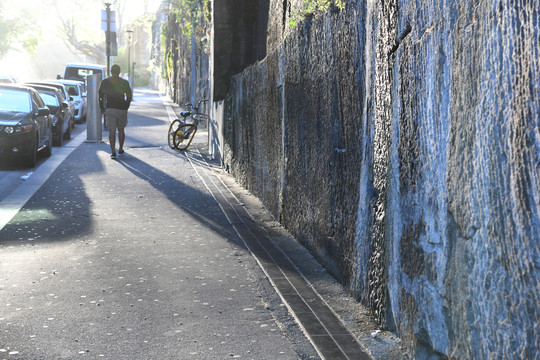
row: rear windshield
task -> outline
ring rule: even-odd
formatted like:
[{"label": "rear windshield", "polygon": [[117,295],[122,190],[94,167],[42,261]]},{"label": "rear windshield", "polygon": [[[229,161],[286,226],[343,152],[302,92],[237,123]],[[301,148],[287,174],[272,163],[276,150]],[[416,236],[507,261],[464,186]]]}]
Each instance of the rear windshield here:
[{"label": "rear windshield", "polygon": [[103,77],[103,72],[99,69],[94,69],[75,67],[67,67],[65,70],[64,79],[69,80],[87,81],[86,80],[87,76],[95,74],[99,74],[102,79]]},{"label": "rear windshield", "polygon": [[0,110],[7,111],[18,112],[31,113],[31,102],[29,93],[25,91],[20,91],[8,89],[0,89]]},{"label": "rear windshield", "polygon": [[49,92],[40,90],[39,89],[37,90],[44,103],[48,106],[55,106],[55,107],[59,106],[59,102],[57,97],[53,94]]},{"label": "rear windshield", "polygon": [[70,96],[80,96],[79,91],[79,90],[78,86],[74,85],[70,85],[64,84],[65,87],[67,91]]}]

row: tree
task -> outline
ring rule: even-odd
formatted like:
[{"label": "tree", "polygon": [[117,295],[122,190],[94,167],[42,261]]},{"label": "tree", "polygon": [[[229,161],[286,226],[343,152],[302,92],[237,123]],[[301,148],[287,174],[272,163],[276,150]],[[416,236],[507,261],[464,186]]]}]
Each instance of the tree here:
[{"label": "tree", "polygon": [[[67,47],[75,54],[83,54],[93,59],[97,63],[106,63],[106,50],[105,37],[98,24],[89,27],[98,29],[85,33],[82,29],[84,26],[81,22],[80,9],[84,9],[88,12],[94,11],[99,15],[100,9],[104,9],[104,1],[95,0],[91,1],[87,0],[80,0],[70,1],[67,6],[65,0],[49,0],[49,3],[55,7],[60,21],[59,31]],[[120,35],[118,41],[122,43],[122,19],[127,0],[116,0],[112,1],[108,1],[112,5],[110,9],[116,11],[116,18],[117,34]],[[72,11],[65,11],[66,8],[74,10]]]},{"label": "tree", "polygon": [[73,18],[61,18],[61,26],[59,30],[67,47],[75,54],[79,53],[86,55],[91,58],[97,63],[105,63],[106,56],[105,43],[97,43],[90,40],[86,40],[80,39],[77,33],[77,25]]},{"label": "tree", "polygon": [[34,51],[38,43],[39,32],[32,18],[28,16],[20,16],[17,11],[8,11],[12,4],[6,1],[2,1],[0,4],[0,58],[3,58],[11,49],[24,49],[29,52]]},{"label": "tree", "polygon": [[17,32],[15,29],[15,24],[14,20],[10,19],[5,19],[3,16],[3,12],[0,7],[0,58],[4,57],[11,48],[11,45],[15,38],[16,38]]}]

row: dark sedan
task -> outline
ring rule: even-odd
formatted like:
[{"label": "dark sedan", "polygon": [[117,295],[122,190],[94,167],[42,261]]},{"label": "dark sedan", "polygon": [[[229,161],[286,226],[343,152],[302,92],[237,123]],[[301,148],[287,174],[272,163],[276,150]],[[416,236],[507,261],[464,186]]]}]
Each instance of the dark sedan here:
[{"label": "dark sedan", "polygon": [[69,103],[63,99],[61,92],[57,89],[53,87],[37,85],[28,85],[36,90],[48,108],[50,109],[52,118],[52,127],[54,144],[58,146],[62,146],[64,140],[70,139],[71,135],[71,125],[73,121],[72,114],[69,109]]},{"label": "dark sedan", "polygon": [[[54,87],[58,89],[62,94],[64,100],[68,102],[70,105],[70,110],[72,114],[72,118],[73,117],[75,112],[75,108],[74,99],[69,95],[67,90],[65,86],[63,84],[55,83],[44,81],[34,81],[24,84],[27,86],[39,85],[44,86]],[[72,121],[72,128],[75,126],[74,121]]]},{"label": "dark sedan", "polygon": [[50,118],[50,111],[36,91],[28,87],[15,85],[0,84],[0,157],[15,157],[23,160],[26,166],[33,167],[36,165],[38,151],[43,151],[46,156],[50,156],[52,151],[52,122]]}]

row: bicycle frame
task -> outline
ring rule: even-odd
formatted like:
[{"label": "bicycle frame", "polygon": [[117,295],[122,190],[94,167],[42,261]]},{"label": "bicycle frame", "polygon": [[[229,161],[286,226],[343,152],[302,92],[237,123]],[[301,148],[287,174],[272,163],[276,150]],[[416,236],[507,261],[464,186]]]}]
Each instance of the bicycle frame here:
[{"label": "bicycle frame", "polygon": [[[198,128],[199,121],[203,118],[207,118],[207,115],[199,111],[202,103],[210,101],[207,99],[203,99],[198,102],[197,107],[190,103],[184,105],[189,109],[181,112],[181,114],[183,121],[177,119],[172,122],[169,128],[168,139],[169,145],[171,148],[183,151],[187,149],[191,143]],[[191,123],[186,122],[188,117],[192,119]]]}]

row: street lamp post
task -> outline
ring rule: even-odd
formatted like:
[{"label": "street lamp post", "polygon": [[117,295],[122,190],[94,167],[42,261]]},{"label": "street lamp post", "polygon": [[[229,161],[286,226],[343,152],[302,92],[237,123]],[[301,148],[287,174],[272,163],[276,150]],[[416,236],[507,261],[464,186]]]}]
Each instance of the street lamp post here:
[{"label": "street lamp post", "polygon": [[133,75],[132,80],[133,84],[132,82],[132,89],[133,87],[135,75],[135,67],[136,63],[134,62],[133,61],[132,67],[132,71]]},{"label": "street lamp post", "polygon": [[131,69],[130,71],[131,57],[130,55],[131,51],[131,37],[133,32],[134,31],[130,30],[125,31],[128,33],[128,57],[127,66],[128,78],[128,82],[130,82],[130,84],[133,88],[133,75]]},{"label": "street lamp post", "polygon": [[107,75],[110,76],[110,66],[111,46],[111,38],[110,33],[111,29],[110,22],[110,12],[111,14],[110,7],[111,3],[105,3],[107,15],[107,21],[106,42],[106,47],[107,67]]}]

